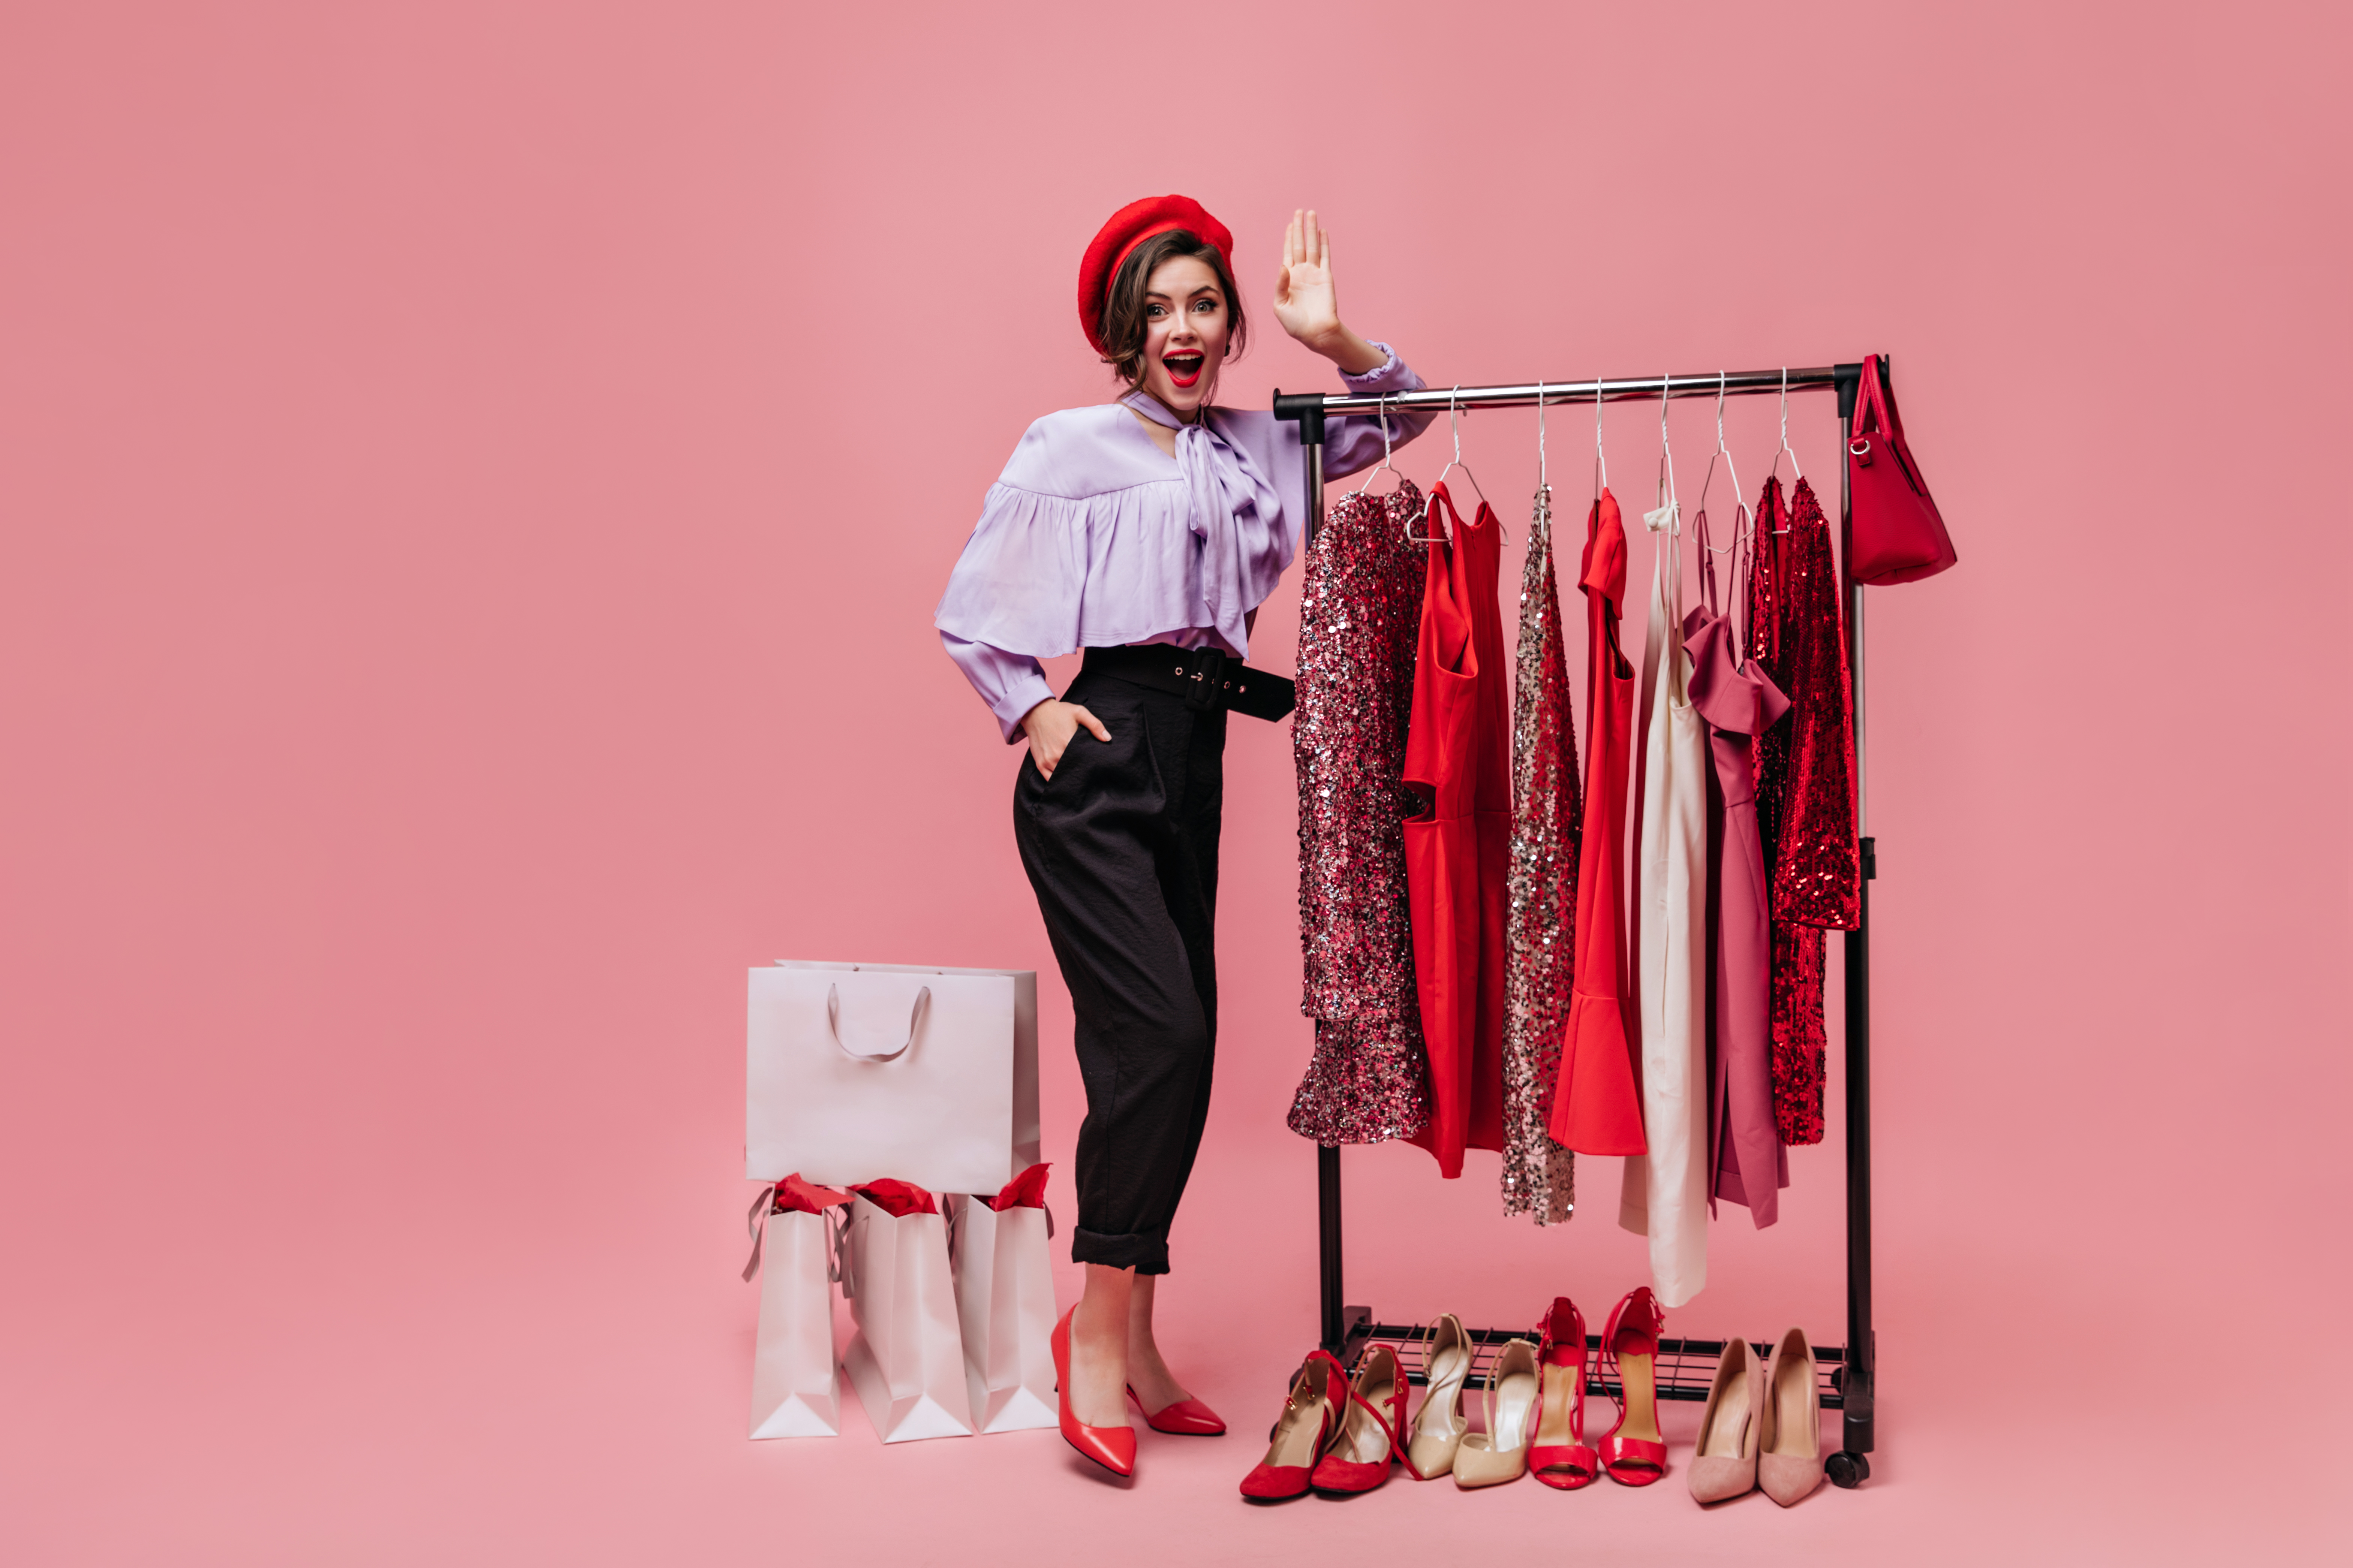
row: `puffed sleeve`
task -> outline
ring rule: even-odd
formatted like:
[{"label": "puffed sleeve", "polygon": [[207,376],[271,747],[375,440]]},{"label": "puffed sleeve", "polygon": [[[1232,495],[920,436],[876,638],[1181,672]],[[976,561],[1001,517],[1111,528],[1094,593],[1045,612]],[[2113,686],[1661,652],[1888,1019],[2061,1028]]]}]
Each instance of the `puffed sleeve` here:
[{"label": "puffed sleeve", "polygon": [[1009,745],[1023,737],[1019,721],[1036,705],[1054,696],[1037,658],[1013,654],[983,643],[958,638],[949,632],[940,633],[946,652],[997,717],[1004,738]]},{"label": "puffed sleeve", "polygon": [[[1352,474],[1379,462],[1383,452],[1383,437],[1379,416],[1360,415],[1331,417],[1325,426],[1324,472],[1329,479]],[[1372,395],[1423,389],[1426,384],[1385,342],[1373,343],[1388,355],[1383,364],[1361,374],[1342,374],[1342,380],[1350,395]],[[1434,414],[1397,412],[1388,414],[1390,447],[1401,446],[1418,437],[1434,420]]]}]

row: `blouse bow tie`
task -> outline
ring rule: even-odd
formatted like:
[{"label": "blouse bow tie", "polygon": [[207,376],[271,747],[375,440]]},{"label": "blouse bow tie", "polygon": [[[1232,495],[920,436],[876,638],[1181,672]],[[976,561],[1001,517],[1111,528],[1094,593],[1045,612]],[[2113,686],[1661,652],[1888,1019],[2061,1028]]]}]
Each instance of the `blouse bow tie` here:
[{"label": "blouse bow tie", "polygon": [[1273,521],[1281,516],[1278,498],[1244,453],[1217,434],[1212,422],[1181,424],[1155,399],[1138,393],[1126,401],[1145,416],[1176,431],[1176,461],[1187,490],[1189,529],[1197,540],[1202,624],[1214,629],[1228,647],[1247,658],[1247,613],[1271,595],[1289,558],[1288,538],[1275,538]]}]

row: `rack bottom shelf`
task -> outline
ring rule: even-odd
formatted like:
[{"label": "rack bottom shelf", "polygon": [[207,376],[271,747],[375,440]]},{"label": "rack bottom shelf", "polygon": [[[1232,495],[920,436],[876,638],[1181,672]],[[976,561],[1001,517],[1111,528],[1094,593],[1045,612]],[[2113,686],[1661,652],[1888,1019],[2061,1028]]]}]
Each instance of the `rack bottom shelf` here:
[{"label": "rack bottom shelf", "polygon": [[[1666,1400],[1704,1402],[1725,1342],[1662,1337],[1655,1367],[1658,1397]],[[1426,1326],[1375,1323],[1368,1308],[1350,1307],[1343,1312],[1347,1330],[1343,1345],[1329,1347],[1351,1369],[1367,1347],[1377,1342],[1393,1349],[1411,1384],[1427,1385],[1420,1351]],[[1535,1339],[1534,1329],[1466,1329],[1475,1346],[1471,1386],[1481,1387],[1496,1353],[1512,1338]],[[1843,1346],[1814,1346],[1819,1373],[1820,1405],[1827,1409],[1843,1409]],[[1616,1381],[1588,1371],[1588,1391],[1614,1398],[1621,1392]],[[1751,1341],[1760,1359],[1769,1362],[1775,1341]],[[1599,1336],[1588,1334],[1588,1351],[1599,1351]]]}]

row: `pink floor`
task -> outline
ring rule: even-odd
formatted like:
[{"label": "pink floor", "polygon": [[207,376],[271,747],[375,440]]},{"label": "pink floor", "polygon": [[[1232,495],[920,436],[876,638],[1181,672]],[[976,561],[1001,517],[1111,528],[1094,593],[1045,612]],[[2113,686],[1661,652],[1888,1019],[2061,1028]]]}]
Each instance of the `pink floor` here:
[{"label": "pink floor", "polygon": [[[1525,4],[1141,7],[592,0],[96,0],[0,10],[0,1565],[1402,1563],[2338,1563],[2353,1560],[2346,1108],[2353,1100],[2353,728],[2347,724],[2348,26],[2342,5]],[[838,1440],[745,1440],[755,1288],[743,1284],[743,972],[782,956],[1039,969],[1046,1137],[1060,1215],[1080,1106],[1065,1000],[1006,830],[1012,756],[938,648],[928,617],[986,489],[1031,417],[1106,395],[1070,314],[1083,240],[1121,202],[1176,189],[1228,221],[1261,338],[1219,394],[1235,407],[1333,380],[1264,315],[1280,224],[1311,202],[1331,227],[1345,314],[1441,384],[1894,357],[1903,411],[1962,556],[1953,573],[1870,597],[1880,1447],[1865,1488],[1701,1512],[1682,1491],[1392,1485],[1359,1501],[1250,1509],[1233,1491],[1314,1327],[1314,1158],[1282,1124],[1310,1038],[1298,1012],[1293,783],[1287,733],[1237,721],[1229,752],[1218,1100],[1163,1302],[1170,1353],[1236,1435],[1146,1441],[1134,1487],[1106,1485],[1045,1433],[881,1447],[854,1410]],[[1447,1185],[1418,1151],[1348,1152],[1348,1293],[1386,1316],[1526,1324],[1559,1291],[1597,1317],[1644,1272],[1609,1160],[1586,1163],[1577,1221],[1546,1234],[1499,1216],[1492,1154]],[[1831,1059],[1831,1142],[1796,1152],[1781,1226],[1716,1225],[1709,1285],[1674,1331],[1843,1339],[1841,1057]],[[1515,410],[1465,421],[1465,457],[1516,536],[1537,476],[1535,419]],[[1630,508],[1650,503],[1657,409],[1610,411],[1611,483]],[[1590,416],[1551,412],[1556,511],[1583,518]],[[1823,399],[1792,401],[1791,439],[1827,493],[1838,435]],[[1754,399],[1725,416],[1750,489],[1775,444],[1774,409]],[[1296,575],[1260,616],[1252,658],[1290,668]],[[1670,415],[1685,497],[1715,433],[1704,403]],[[1433,436],[1398,459],[1425,486],[1444,460]]]}]

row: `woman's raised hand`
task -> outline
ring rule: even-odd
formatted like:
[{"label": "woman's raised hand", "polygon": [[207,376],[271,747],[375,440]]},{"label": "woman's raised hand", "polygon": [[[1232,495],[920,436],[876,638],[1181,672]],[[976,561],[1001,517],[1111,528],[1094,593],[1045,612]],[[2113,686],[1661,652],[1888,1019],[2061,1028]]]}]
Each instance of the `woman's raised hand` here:
[{"label": "woman's raised hand", "polygon": [[1031,758],[1042,778],[1050,779],[1077,730],[1082,725],[1099,741],[1107,742],[1111,737],[1103,723],[1084,707],[1050,699],[1036,704],[1023,718],[1020,723],[1028,737]]},{"label": "woman's raised hand", "polygon": [[1285,234],[1282,268],[1276,282],[1272,305],[1278,320],[1288,334],[1313,348],[1339,330],[1341,325],[1330,265],[1328,238],[1313,210],[1295,210]]},{"label": "woman's raised hand", "polygon": [[1387,355],[1347,329],[1341,321],[1332,274],[1328,237],[1312,209],[1295,210],[1285,235],[1282,268],[1277,278],[1272,304],[1276,318],[1289,335],[1351,374],[1362,374],[1386,363]]}]

